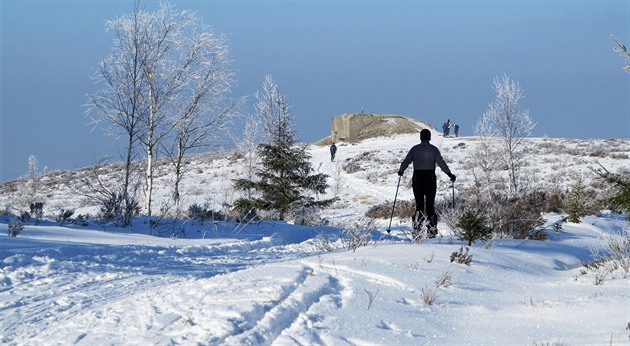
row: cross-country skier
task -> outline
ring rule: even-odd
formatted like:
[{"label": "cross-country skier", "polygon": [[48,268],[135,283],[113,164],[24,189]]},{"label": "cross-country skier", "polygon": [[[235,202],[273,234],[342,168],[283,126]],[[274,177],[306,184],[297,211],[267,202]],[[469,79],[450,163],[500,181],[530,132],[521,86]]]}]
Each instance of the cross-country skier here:
[{"label": "cross-country skier", "polygon": [[421,143],[412,147],[402,162],[398,171],[398,175],[402,176],[406,168],[413,162],[414,173],[412,179],[412,186],[416,204],[416,214],[414,218],[414,225],[424,225],[426,220],[428,224],[427,234],[431,239],[437,235],[437,224],[438,218],[435,212],[435,199],[437,187],[435,171],[436,165],[440,167],[443,172],[447,174],[453,183],[457,177],[450,170],[443,158],[438,148],[428,142],[431,140],[431,132],[427,129],[423,129],[420,133]]}]

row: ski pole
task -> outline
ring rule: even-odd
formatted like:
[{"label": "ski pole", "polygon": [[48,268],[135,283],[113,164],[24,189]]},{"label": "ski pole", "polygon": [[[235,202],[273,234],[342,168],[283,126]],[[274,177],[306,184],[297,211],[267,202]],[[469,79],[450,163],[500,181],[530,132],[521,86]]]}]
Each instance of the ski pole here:
[{"label": "ski pole", "polygon": [[397,196],[399,188],[400,183],[402,176],[399,176],[394,200],[391,214],[390,219],[389,226],[387,229],[387,231],[388,235],[391,231],[391,225],[393,217],[396,201]]},{"label": "ski pole", "polygon": [[455,198],[454,185],[454,181],[451,181],[452,185],[452,203],[454,209],[455,206]]}]

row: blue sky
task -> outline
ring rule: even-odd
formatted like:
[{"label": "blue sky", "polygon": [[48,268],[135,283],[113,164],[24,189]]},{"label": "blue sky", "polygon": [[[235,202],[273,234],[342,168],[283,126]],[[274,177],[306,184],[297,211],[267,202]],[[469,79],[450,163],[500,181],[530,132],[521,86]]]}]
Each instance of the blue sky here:
[{"label": "blue sky", "polygon": [[[505,74],[520,84],[525,96],[521,104],[538,124],[534,136],[581,138],[630,138],[630,75],[623,71],[624,59],[612,51],[615,46],[611,33],[630,47],[630,1],[358,1],[170,1],[179,10],[192,9],[219,34],[226,34],[238,84],[231,97],[252,95],[261,86],[265,74],[271,74],[293,107],[299,139],[311,143],[328,135],[332,117],[343,113],[361,112],[403,114],[426,121],[438,128],[447,117],[461,126],[461,135],[472,135],[472,127],[493,100],[492,79]],[[1,40],[0,181],[12,180],[27,173],[29,155],[37,156],[41,168],[52,170],[74,169],[92,164],[107,156],[117,161],[122,147],[97,128],[93,130],[84,114],[85,95],[98,89],[89,78],[112,47],[112,34],[105,32],[104,21],[133,11],[133,0],[115,1],[0,0]],[[144,0],[140,6],[153,11],[159,3]]]}]

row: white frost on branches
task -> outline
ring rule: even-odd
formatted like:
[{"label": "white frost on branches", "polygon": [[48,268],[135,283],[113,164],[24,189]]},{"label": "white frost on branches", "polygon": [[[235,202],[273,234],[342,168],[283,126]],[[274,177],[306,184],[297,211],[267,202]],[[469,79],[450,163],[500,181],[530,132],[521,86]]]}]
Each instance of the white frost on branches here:
[{"label": "white frost on branches", "polygon": [[531,135],[536,124],[529,115],[529,109],[521,110],[519,106],[520,101],[524,98],[523,92],[520,86],[517,82],[511,80],[506,74],[501,77],[495,77],[493,81],[493,88],[496,93],[496,97],[494,101],[488,105],[488,109],[478,121],[475,127],[475,132],[484,138],[497,137],[497,149],[500,158],[508,169],[509,177],[509,189],[511,194],[518,192],[518,185],[519,180],[518,173],[523,152],[522,147],[523,139]]},{"label": "white frost on branches", "polygon": [[175,173],[174,200],[178,205],[180,193],[178,185],[183,173],[183,156],[191,149],[208,146],[225,137],[231,115],[236,115],[238,102],[228,104],[224,98],[231,90],[233,83],[233,72],[228,68],[231,62],[228,58],[226,38],[213,33],[212,28],[202,23],[191,10],[176,12],[173,5],[163,4],[154,12],[139,10],[137,2],[135,11],[105,22],[107,29],[114,32],[112,53],[101,62],[95,81],[104,84],[104,88],[89,96],[88,113],[96,123],[105,123],[109,133],[126,138],[126,172],[122,190],[126,197],[129,184],[131,162],[138,153],[144,152],[146,156],[146,197],[145,207],[147,215],[151,216],[151,201],[153,181],[154,160],[158,153],[164,153],[173,163]]},{"label": "white frost on branches", "polygon": [[624,67],[624,71],[630,73],[630,54],[627,49],[625,45],[624,45],[613,35],[611,35],[612,39],[616,42],[618,46],[615,48],[613,48],[614,51],[618,53],[623,57],[626,59],[626,63]]}]

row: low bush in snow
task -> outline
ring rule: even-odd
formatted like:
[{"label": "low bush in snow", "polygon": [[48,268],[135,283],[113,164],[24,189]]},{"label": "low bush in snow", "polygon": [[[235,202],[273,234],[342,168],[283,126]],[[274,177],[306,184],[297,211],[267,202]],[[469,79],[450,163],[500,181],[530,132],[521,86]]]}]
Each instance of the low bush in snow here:
[{"label": "low bush in snow", "polygon": [[[492,230],[495,237],[518,239],[531,239],[534,234],[539,234],[540,228],[545,222],[541,215],[545,213],[559,213],[565,211],[565,197],[563,192],[557,189],[547,190],[532,190],[512,197],[498,193],[490,196],[481,195],[471,190],[466,192],[462,199],[458,201],[456,208],[439,208],[440,219],[452,229],[458,231],[462,236],[466,233],[461,226],[466,224],[469,229],[477,221],[470,212],[466,216],[466,220],[462,220],[463,215],[466,210],[479,214],[485,215],[485,225]],[[459,226],[460,220],[465,222]]]},{"label": "low bush in snow", "polygon": [[372,306],[374,301],[380,290],[372,291],[370,291],[366,289],[364,289],[368,297],[368,301],[367,310],[370,310],[371,306]]},{"label": "low bush in snow", "polygon": [[131,218],[140,213],[140,207],[137,199],[127,196],[127,198],[124,197],[123,193],[118,193],[114,191],[105,194],[100,200],[101,205],[100,208],[100,218],[106,222],[113,222],[115,225],[125,227],[131,223]]},{"label": "low bush in snow", "polygon": [[74,209],[61,209],[55,218],[55,220],[61,224],[63,224],[68,220],[71,218],[74,213]]},{"label": "low bush in snow", "polygon": [[[377,219],[389,219],[392,214],[393,201],[387,201],[387,202],[380,204],[372,206],[366,213],[366,217]],[[407,200],[397,200],[396,205],[394,211],[394,217],[409,220],[412,218],[415,212],[415,202]]]},{"label": "low bush in snow", "polygon": [[435,281],[436,287],[443,287],[447,288],[451,286],[455,283],[455,281],[450,271],[444,271]]},{"label": "low bush in snow", "polygon": [[319,209],[312,207],[306,206],[299,204],[293,204],[287,214],[287,218],[294,221],[292,222],[297,225],[302,225],[315,226],[321,224],[321,220],[320,213]]},{"label": "low bush in snow", "polygon": [[227,216],[223,213],[212,209],[207,205],[201,206],[197,204],[191,204],[188,209],[188,217],[201,221],[211,220],[213,221],[226,220]]},{"label": "low bush in snow", "polygon": [[541,215],[543,210],[539,192],[533,192],[522,196],[514,197],[499,197],[489,204],[487,208],[484,212],[488,215],[490,226],[498,236],[506,238],[521,239],[527,238],[531,232],[537,229],[544,224],[544,220]]},{"label": "low bush in snow", "polygon": [[73,224],[75,224],[83,226],[88,226],[90,218],[91,218],[89,214],[78,214],[77,217],[71,220]]},{"label": "low bush in snow", "polygon": [[437,295],[435,291],[436,290],[432,288],[427,286],[422,289],[421,294],[421,298],[423,302],[427,305],[433,305],[437,300]]},{"label": "low bush in snow", "polygon": [[527,238],[527,239],[543,241],[548,240],[549,238],[547,231],[543,228],[539,228],[532,231],[531,231]]},{"label": "low bush in snow", "polygon": [[343,165],[343,169],[346,173],[350,174],[366,170],[362,165],[362,163],[370,162],[374,162],[377,157],[376,153],[372,151],[366,151],[354,157],[346,159],[346,163]]},{"label": "low bush in snow", "polygon": [[469,248],[462,245],[459,250],[452,253],[450,257],[450,261],[462,264],[470,265],[471,264],[473,255],[469,253]]},{"label": "low bush in snow", "polygon": [[23,226],[22,222],[18,219],[17,218],[12,220],[8,226],[8,235],[11,236],[15,237],[21,233],[24,227]]},{"label": "low bush in snow", "polygon": [[[599,285],[603,284],[606,278],[618,274],[623,278],[627,278],[630,271],[630,229],[626,228],[617,234],[606,236],[603,241],[603,245],[604,255],[596,255],[594,260],[588,263],[583,264],[585,270],[593,273],[595,277],[595,284]],[[582,272],[584,275],[586,272]]]},{"label": "low bush in snow", "polygon": [[373,222],[373,219],[362,219],[357,222],[353,225],[349,227],[342,227],[342,235],[346,237],[348,242],[348,249],[355,251],[362,246],[367,246],[372,238],[372,233],[377,229]]}]

